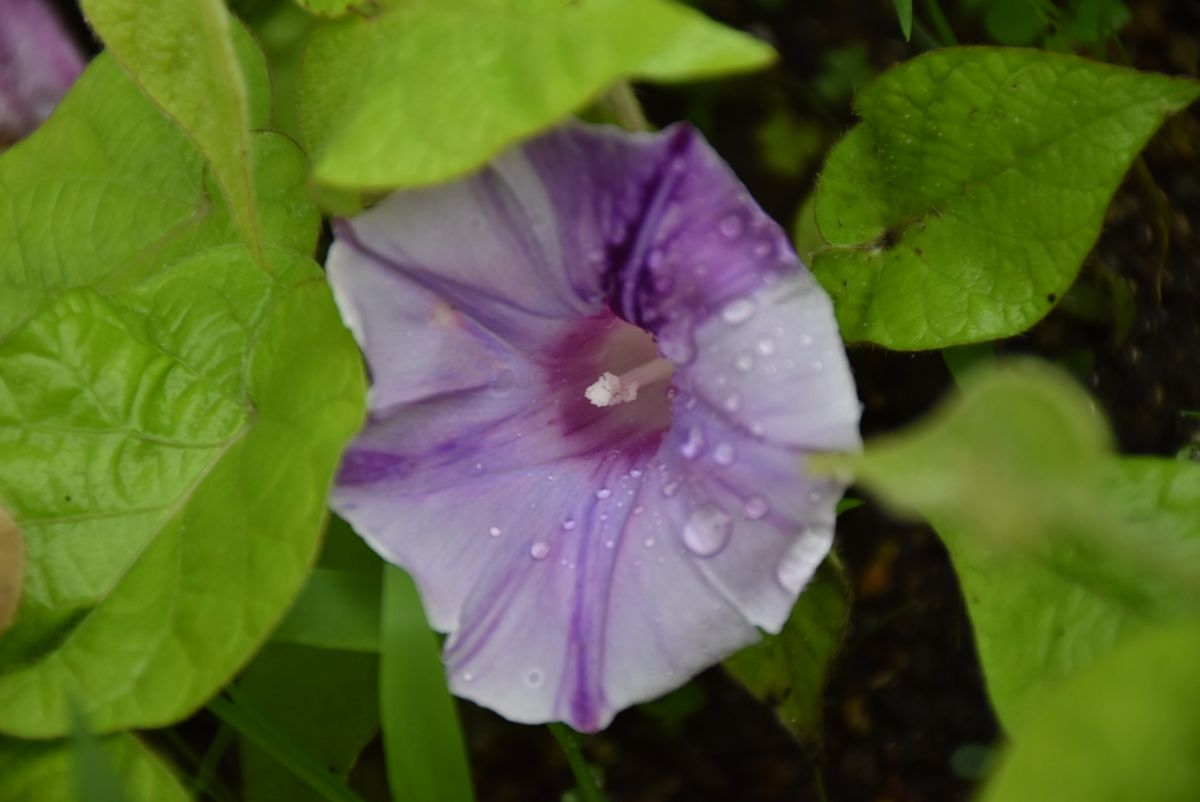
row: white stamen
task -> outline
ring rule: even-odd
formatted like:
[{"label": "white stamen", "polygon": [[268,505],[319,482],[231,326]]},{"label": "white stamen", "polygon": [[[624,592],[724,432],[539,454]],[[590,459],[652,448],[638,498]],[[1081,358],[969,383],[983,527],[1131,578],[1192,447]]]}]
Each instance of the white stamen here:
[{"label": "white stamen", "polygon": [[659,357],[618,376],[610,372],[603,373],[585,392],[586,398],[593,404],[600,407],[610,406],[635,400],[640,388],[652,385],[669,378],[673,371],[673,363],[669,360]]}]

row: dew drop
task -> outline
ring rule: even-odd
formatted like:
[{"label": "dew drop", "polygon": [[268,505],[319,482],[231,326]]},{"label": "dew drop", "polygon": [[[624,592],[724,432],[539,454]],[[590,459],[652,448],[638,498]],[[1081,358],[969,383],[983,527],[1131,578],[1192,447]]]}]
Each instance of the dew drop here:
[{"label": "dew drop", "polygon": [[615,545],[615,541],[611,539],[605,541],[605,547],[608,549],[612,549]]},{"label": "dew drop", "polygon": [[764,356],[770,356],[774,354],[776,350],[776,345],[773,339],[765,338],[757,342],[757,349],[760,354]]},{"label": "dew drop", "polygon": [[766,242],[759,242],[754,246],[753,251],[754,256],[761,258],[765,257],[770,254],[772,249],[770,244]]},{"label": "dew drop", "polygon": [[474,679],[474,675],[470,672],[464,672],[462,675],[462,680],[465,682],[472,682]]},{"label": "dew drop", "polygon": [[690,362],[695,354],[695,349],[687,335],[683,333],[678,333],[673,336],[660,338],[659,349],[663,356],[672,361],[680,364]]},{"label": "dew drop", "polygon": [[549,555],[550,549],[549,544],[544,541],[535,541],[531,546],[530,551],[531,556],[536,560],[543,560]]},{"label": "dew drop", "polygon": [[741,408],[742,402],[741,396],[735,393],[728,396],[723,403],[724,408],[729,412],[736,412]]},{"label": "dew drop", "polygon": [[744,506],[744,513],[746,517],[752,520],[758,520],[764,517],[769,511],[769,503],[761,497],[756,496],[749,499]]},{"label": "dew drop", "polygon": [[746,373],[752,370],[755,364],[753,355],[746,353],[742,353],[737,356],[734,361],[734,367],[741,372]]},{"label": "dew drop", "polygon": [[488,531],[490,536],[494,538],[498,537],[502,534],[502,530],[499,527],[491,526]]},{"label": "dew drop", "polygon": [[604,487],[597,490],[595,493],[595,497],[602,500],[611,497],[612,491],[608,488]]},{"label": "dew drop", "polygon": [[635,515],[641,515],[645,510],[644,506],[639,505],[635,507],[631,512]]},{"label": "dew drop", "polygon": [[659,249],[656,248],[651,250],[647,256],[646,262],[648,267],[652,269],[657,269],[663,262],[664,257],[663,252]]},{"label": "dew drop", "polygon": [[637,479],[641,477],[643,474],[642,470],[635,468],[630,470],[629,474],[631,478]]},{"label": "dew drop", "polygon": [[600,263],[604,260],[605,252],[603,248],[593,248],[587,252],[587,258],[594,263]]},{"label": "dew drop", "polygon": [[668,498],[674,496],[678,489],[680,483],[673,481],[665,485],[662,490],[663,496]]},{"label": "dew drop", "polygon": [[730,239],[736,238],[742,233],[744,226],[743,222],[740,216],[736,214],[729,214],[722,219],[719,224],[719,231],[726,237]]},{"label": "dew drop", "polygon": [[812,335],[804,334],[800,336],[799,341],[800,345],[804,347],[809,347],[813,344],[813,340]]},{"label": "dew drop", "polygon": [[656,542],[654,538],[650,536],[650,538],[645,539],[644,544],[645,548],[653,548]]},{"label": "dew drop", "polygon": [[753,300],[749,298],[739,298],[726,305],[722,310],[721,314],[723,319],[728,323],[734,325],[742,323],[750,319],[756,311],[756,306]]},{"label": "dew drop", "polygon": [[714,555],[723,549],[730,539],[732,522],[728,514],[721,508],[713,504],[704,504],[689,517],[684,527],[683,540],[688,549],[698,556],[705,557]]},{"label": "dew drop", "polygon": [[497,373],[490,386],[490,392],[496,396],[505,396],[511,393],[516,385],[516,377],[514,371],[508,368],[504,368]]},{"label": "dew drop", "polygon": [[534,668],[527,673],[524,680],[526,685],[531,688],[536,688],[541,686],[544,681],[544,675],[542,671]]},{"label": "dew drop", "polygon": [[686,459],[695,459],[702,453],[704,445],[704,439],[702,434],[697,427],[692,427],[689,431],[686,440],[680,447],[680,452]]},{"label": "dew drop", "polygon": [[713,452],[713,458],[719,465],[726,466],[732,465],[735,459],[735,451],[733,446],[728,443],[722,443],[717,445]]},{"label": "dew drop", "polygon": [[482,472],[484,469],[484,465],[480,462],[476,462],[473,467],[476,472]]},{"label": "dew drop", "polygon": [[818,371],[823,369],[824,365],[821,360],[814,360],[812,363],[812,368]]},{"label": "dew drop", "polygon": [[562,529],[566,531],[572,531],[576,526],[576,522],[571,518],[567,518],[562,524]]}]

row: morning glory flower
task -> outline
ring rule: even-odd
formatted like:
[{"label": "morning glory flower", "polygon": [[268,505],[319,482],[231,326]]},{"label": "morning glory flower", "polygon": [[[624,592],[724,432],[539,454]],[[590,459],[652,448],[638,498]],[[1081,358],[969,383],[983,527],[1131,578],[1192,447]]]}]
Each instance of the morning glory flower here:
[{"label": "morning glory flower", "polygon": [[683,124],[649,135],[573,123],[514,148],[474,175],[446,185],[396,193],[353,219],[337,222],[327,269],[342,315],[364,349],[372,377],[368,423],[344,459],[332,505],[386,559],[413,573],[433,627],[449,634],[443,654],[452,691],[520,722],[564,721],[583,732],[602,728],[625,706],[660,695],[786,621],[794,600],[830,547],[841,483],[807,474],[809,453],[858,449],[859,406],[828,298],[797,258],[784,233],[753,203],[733,174],[699,135]]},{"label": "morning glory flower", "polygon": [[58,102],[82,72],[84,63],[80,52],[48,5],[42,0],[4,0],[0,18],[0,150],[23,138],[48,118]]}]

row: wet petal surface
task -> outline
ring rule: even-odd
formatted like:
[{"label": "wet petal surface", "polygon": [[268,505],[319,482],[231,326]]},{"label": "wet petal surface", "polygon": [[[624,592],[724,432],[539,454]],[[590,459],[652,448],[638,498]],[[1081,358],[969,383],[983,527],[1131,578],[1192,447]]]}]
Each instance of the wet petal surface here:
[{"label": "wet petal surface", "polygon": [[[551,132],[503,155],[484,171],[453,184],[394,195],[356,219],[339,222],[327,266],[343,314],[364,348],[373,378],[370,422],[345,459],[333,505],[382,555],[414,573],[434,627],[450,633],[445,656],[453,690],[518,721],[563,720],[584,731],[604,727],[620,708],[660,694],[785,621],[797,594],[829,548],[840,485],[806,475],[807,452],[857,449],[858,404],[828,300],[796,258],[780,229],[756,208],[726,166],[690,128],[678,126],[652,136],[578,125]],[[656,377],[629,402],[597,407],[585,393],[604,374]],[[637,371],[660,355],[671,360],[673,371]]]}]

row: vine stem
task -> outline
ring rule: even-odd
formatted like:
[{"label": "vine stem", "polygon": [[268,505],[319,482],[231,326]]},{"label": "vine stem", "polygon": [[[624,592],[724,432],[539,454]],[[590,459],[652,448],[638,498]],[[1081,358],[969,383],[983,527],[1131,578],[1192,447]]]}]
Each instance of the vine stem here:
[{"label": "vine stem", "polygon": [[562,723],[549,723],[548,727],[562,748],[574,776],[581,799],[585,802],[606,802],[606,797],[598,785],[580,749],[578,734]]}]

